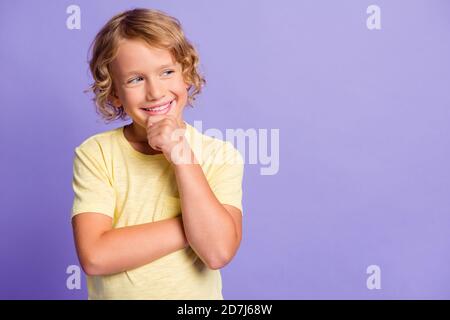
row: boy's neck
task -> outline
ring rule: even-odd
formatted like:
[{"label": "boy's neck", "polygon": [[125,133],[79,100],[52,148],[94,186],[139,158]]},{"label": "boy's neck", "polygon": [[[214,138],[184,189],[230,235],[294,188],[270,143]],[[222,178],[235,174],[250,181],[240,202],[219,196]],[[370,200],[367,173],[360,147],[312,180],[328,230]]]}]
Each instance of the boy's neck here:
[{"label": "boy's neck", "polygon": [[126,125],[124,129],[125,137],[126,137],[128,141],[135,143],[148,143],[147,137],[147,133],[145,129],[139,126],[137,126],[133,121],[133,123]]}]

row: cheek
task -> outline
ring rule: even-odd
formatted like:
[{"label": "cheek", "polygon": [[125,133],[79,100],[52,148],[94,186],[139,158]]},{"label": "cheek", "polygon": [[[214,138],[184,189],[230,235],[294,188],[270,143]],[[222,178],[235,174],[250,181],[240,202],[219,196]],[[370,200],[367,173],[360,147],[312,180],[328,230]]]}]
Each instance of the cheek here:
[{"label": "cheek", "polygon": [[142,97],[145,96],[145,89],[142,87],[135,87],[137,88],[128,89],[124,91],[124,99],[128,105],[132,105],[136,103],[138,103],[142,101]]},{"label": "cheek", "polygon": [[183,99],[186,99],[188,95],[188,91],[185,83],[183,82],[179,82],[177,85],[177,90],[176,92],[179,97]]},{"label": "cheek", "polygon": [[182,95],[187,95],[187,87],[188,87],[184,80],[182,76],[178,76],[173,83],[173,87],[177,92],[177,94]]}]

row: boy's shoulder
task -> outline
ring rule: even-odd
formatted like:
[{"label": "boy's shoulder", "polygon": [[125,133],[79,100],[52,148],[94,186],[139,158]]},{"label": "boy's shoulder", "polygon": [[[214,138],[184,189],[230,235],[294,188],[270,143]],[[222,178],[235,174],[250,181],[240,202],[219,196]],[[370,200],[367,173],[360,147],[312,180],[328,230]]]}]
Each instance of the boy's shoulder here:
[{"label": "boy's shoulder", "polygon": [[121,127],[117,127],[119,128],[116,128],[101,132],[94,134],[84,139],[76,148],[76,149],[87,150],[85,151],[94,150],[98,150],[99,148],[104,149],[107,145],[112,143],[117,134],[120,129],[121,131]]}]

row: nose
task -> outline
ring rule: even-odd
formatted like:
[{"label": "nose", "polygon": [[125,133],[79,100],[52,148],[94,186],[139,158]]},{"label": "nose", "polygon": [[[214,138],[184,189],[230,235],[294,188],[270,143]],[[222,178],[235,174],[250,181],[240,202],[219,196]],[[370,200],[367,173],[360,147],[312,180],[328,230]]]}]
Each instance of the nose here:
[{"label": "nose", "polygon": [[154,79],[147,82],[146,92],[147,94],[147,99],[150,101],[160,101],[164,96],[164,87],[162,83],[158,80]]}]

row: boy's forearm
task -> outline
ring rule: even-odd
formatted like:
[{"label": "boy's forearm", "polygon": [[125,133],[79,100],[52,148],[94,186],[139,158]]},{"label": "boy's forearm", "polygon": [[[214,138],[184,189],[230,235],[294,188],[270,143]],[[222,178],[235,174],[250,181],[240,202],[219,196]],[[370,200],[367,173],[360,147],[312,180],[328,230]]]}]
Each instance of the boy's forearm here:
[{"label": "boy's forearm", "polygon": [[[217,269],[227,264],[234,255],[239,245],[239,242],[235,225],[231,215],[217,199],[212,191],[200,165],[198,164],[173,164],[174,169],[177,181],[178,189],[180,194],[184,228],[186,236],[191,247],[203,261],[212,269]],[[195,157],[192,152],[191,157]]]},{"label": "boy's forearm", "polygon": [[184,232],[183,223],[181,217],[168,219],[144,224],[125,227],[110,230],[101,235],[97,241],[93,244],[93,261],[91,261],[91,275],[104,275],[117,273],[132,269],[149,263],[166,255],[189,246]]}]

